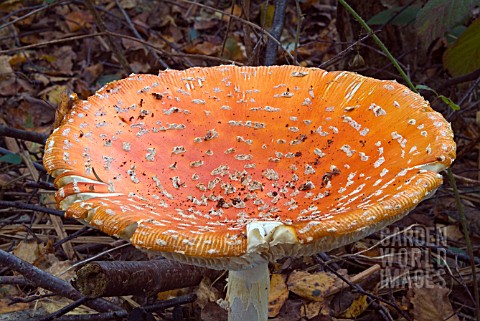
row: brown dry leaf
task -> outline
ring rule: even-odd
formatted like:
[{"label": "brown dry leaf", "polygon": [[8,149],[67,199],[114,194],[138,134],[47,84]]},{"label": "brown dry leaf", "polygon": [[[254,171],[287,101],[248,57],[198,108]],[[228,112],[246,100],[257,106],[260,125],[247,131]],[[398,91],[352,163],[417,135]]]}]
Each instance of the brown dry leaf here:
[{"label": "brown dry leaf", "polygon": [[219,22],[215,19],[213,19],[210,17],[206,18],[200,18],[196,19],[194,23],[193,28],[198,31],[201,30],[206,30],[214,27],[218,25]]},{"label": "brown dry leaf", "polygon": [[330,311],[328,303],[328,301],[329,300],[321,302],[315,301],[307,303],[301,306],[301,315],[309,320],[314,318],[318,316],[319,315],[325,316],[329,315]]},{"label": "brown dry leaf", "polygon": [[[10,301],[9,299],[4,300],[0,298],[0,314],[4,314],[13,312],[18,311],[25,310],[30,308],[30,304],[26,303],[18,303],[11,305],[9,305]],[[1,287],[0,290],[4,290],[4,287]]]},{"label": "brown dry leaf", "polygon": [[201,314],[201,320],[204,321],[227,321],[228,318],[226,310],[215,303],[209,303],[202,309]]},{"label": "brown dry leaf", "polygon": [[439,230],[441,230],[442,234],[450,239],[454,241],[460,241],[464,239],[464,234],[461,230],[458,225],[452,225],[454,224],[445,226],[441,227],[438,227]]},{"label": "brown dry leaf", "polygon": [[[236,4],[235,3],[232,13],[232,7],[231,7],[224,9],[224,12],[231,14],[235,16],[240,17],[242,14],[242,7]],[[230,16],[222,14],[222,13],[217,12],[216,11],[215,16],[220,17],[223,21],[227,22],[230,20]]]},{"label": "brown dry leaf", "polygon": [[35,241],[21,241],[15,248],[12,253],[17,257],[27,262],[32,264],[40,258],[43,254],[44,247],[43,244],[39,244]]},{"label": "brown dry leaf", "polygon": [[93,22],[93,18],[89,11],[80,11],[76,10],[69,13],[65,16],[65,21],[67,25],[70,32],[76,32],[82,29],[89,29],[91,25]]},{"label": "brown dry leaf", "polygon": [[50,266],[44,270],[53,275],[66,281],[69,281],[76,277],[75,269],[71,268],[74,262],[70,261],[61,261],[53,254],[46,254],[46,260],[48,260],[48,266]]},{"label": "brown dry leaf", "polygon": [[51,63],[57,72],[63,75],[73,75],[73,64],[76,59],[77,55],[73,50],[71,46],[62,46],[56,50],[56,54],[55,58]]},{"label": "brown dry leaf", "polygon": [[449,289],[442,287],[437,286],[429,288],[413,288],[413,297],[411,300],[413,307],[413,313],[415,321],[427,321],[436,320],[455,321],[459,321],[459,319],[456,315],[453,309],[450,301],[448,297]]},{"label": "brown dry leaf", "polygon": [[196,303],[203,309],[208,303],[215,302],[223,297],[223,294],[218,290],[214,287],[212,285],[211,281],[207,278],[203,278],[196,290],[195,293],[197,297]]},{"label": "brown dry leaf", "polygon": [[130,9],[138,7],[140,5],[139,1],[135,0],[121,0],[120,3],[121,7],[125,9]]},{"label": "brown dry leaf", "polygon": [[270,290],[268,298],[269,305],[268,308],[268,317],[276,317],[279,313],[281,308],[288,297],[289,292],[286,283],[286,275],[278,274],[272,274],[270,282]]},{"label": "brown dry leaf", "polygon": [[39,93],[43,99],[49,102],[53,105],[59,105],[62,101],[62,100],[64,93],[68,92],[68,87],[65,85],[54,85],[50,87],[49,87],[41,92],[42,93]]},{"label": "brown dry leaf", "polygon": [[87,83],[92,84],[102,75],[104,68],[103,69],[103,64],[100,63],[87,66],[82,69],[81,78],[82,79],[87,82]]},{"label": "brown dry leaf", "polygon": [[320,272],[313,274],[307,272],[301,271],[295,271],[290,274],[287,284],[289,290],[298,295],[309,300],[316,301],[324,301],[327,296],[331,294],[332,290],[336,287],[336,279],[328,273],[324,272]]},{"label": "brown dry leaf", "polygon": [[9,13],[22,8],[23,7],[22,0],[6,0],[1,2],[0,3],[0,12]]},{"label": "brown dry leaf", "polygon": [[359,296],[355,298],[353,302],[350,306],[342,315],[349,319],[354,319],[356,318],[367,309],[368,306],[367,297],[366,295],[359,295]]},{"label": "brown dry leaf", "polygon": [[185,51],[191,54],[195,54],[212,55],[216,54],[220,49],[220,47],[210,42],[203,42],[196,44],[189,47],[185,49]]},{"label": "brown dry leaf", "polygon": [[302,317],[301,312],[302,306],[305,305],[304,301],[300,299],[290,299],[285,302],[285,303],[281,310],[279,315],[273,319],[269,319],[269,321],[282,321],[301,320]]},{"label": "brown dry leaf", "polygon": [[14,72],[12,67],[10,63],[10,59],[11,61],[12,57],[6,55],[2,55],[1,57],[0,55],[0,80],[5,79],[3,78],[8,78],[13,75]]},{"label": "brown dry leaf", "polygon": [[[37,308],[43,307],[48,314],[54,313],[72,303],[72,301],[66,298],[62,297],[47,297],[42,299],[38,301]],[[89,314],[95,312],[94,310],[82,305],[82,306],[76,308],[68,313],[68,315],[81,314]]]},{"label": "brown dry leaf", "polygon": [[14,103],[15,108],[11,108],[3,110],[0,107],[0,114],[5,120],[8,125],[20,129],[36,130],[43,126],[52,122],[54,118],[54,108],[42,99],[36,98],[28,94],[20,94],[15,97],[15,100],[12,99],[12,104]]}]

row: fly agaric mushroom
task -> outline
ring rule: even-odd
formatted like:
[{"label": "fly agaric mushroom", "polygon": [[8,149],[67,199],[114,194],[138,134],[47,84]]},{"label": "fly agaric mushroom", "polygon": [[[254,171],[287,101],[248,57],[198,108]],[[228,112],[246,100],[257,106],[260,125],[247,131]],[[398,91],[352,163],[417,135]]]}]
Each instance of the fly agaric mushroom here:
[{"label": "fly agaric mushroom", "polygon": [[362,238],[403,217],[422,200],[432,195],[442,182],[439,172],[451,164],[455,156],[455,146],[450,126],[440,114],[432,110],[424,99],[396,82],[376,80],[348,72],[327,72],[319,69],[290,66],[258,67],[219,66],[208,68],[193,68],[182,71],[168,70],[157,75],[134,75],[107,85],[86,101],[77,101],[61,125],[48,139],[44,159],[45,168],[55,177],[57,203],[69,215],[112,235],[124,238],[139,248],[162,252],[165,257],[192,264],[230,270],[228,292],[230,320],[266,320],[269,282],[268,262],[287,256],[302,256],[332,249]]}]

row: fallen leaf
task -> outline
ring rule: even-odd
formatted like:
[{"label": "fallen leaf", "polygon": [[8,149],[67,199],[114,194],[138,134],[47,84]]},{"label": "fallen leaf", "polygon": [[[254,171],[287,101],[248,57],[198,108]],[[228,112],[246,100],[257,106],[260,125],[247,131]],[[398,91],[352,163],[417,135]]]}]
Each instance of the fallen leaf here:
[{"label": "fallen leaf", "polygon": [[359,296],[355,298],[353,302],[347,310],[343,314],[346,318],[350,319],[354,319],[356,318],[362,313],[366,310],[369,305],[367,301],[367,296],[365,295],[359,295]]},{"label": "fallen leaf", "polygon": [[81,78],[85,81],[90,84],[92,84],[102,75],[104,68],[103,69],[103,64],[99,63],[87,66],[82,69]]},{"label": "fallen leaf", "polygon": [[212,19],[211,17],[209,18],[199,18],[195,20],[193,27],[196,30],[204,30],[212,28],[217,26],[218,25],[218,21],[216,19]]},{"label": "fallen leaf", "polygon": [[10,61],[12,57],[6,55],[2,55],[1,57],[0,55],[0,80],[5,79],[3,78],[8,78],[13,75],[14,72],[10,63]]},{"label": "fallen leaf", "polygon": [[327,301],[319,302],[317,301],[309,302],[301,306],[301,315],[309,320],[314,318],[321,314],[322,315],[324,316],[329,315],[329,311],[330,311],[328,304],[328,299]]},{"label": "fallen leaf", "polygon": [[448,47],[443,56],[443,64],[452,76],[456,77],[470,73],[480,68],[480,44],[480,18],[479,18],[471,24],[460,36],[453,45]]},{"label": "fallen leaf", "polygon": [[334,277],[325,272],[320,272],[313,274],[303,271],[294,271],[289,276],[287,284],[290,291],[306,299],[314,301],[324,301],[326,297],[330,294],[335,287],[336,281]]},{"label": "fallen leaf", "polygon": [[455,313],[448,297],[450,290],[444,287],[434,286],[435,287],[414,288],[412,289],[413,293],[413,297],[411,300],[413,307],[413,313],[415,321],[429,321],[434,320],[455,321],[459,321],[459,319]]},{"label": "fallen leaf", "polygon": [[301,312],[302,306],[305,304],[303,300],[299,299],[291,299],[286,301],[280,312],[278,316],[272,319],[269,319],[269,321],[282,321],[301,320],[302,317]]},{"label": "fallen leaf", "polygon": [[[46,297],[38,301],[37,307],[43,307],[48,314],[54,313],[72,303],[72,301],[66,298],[62,297]],[[68,313],[69,315],[82,314],[89,314],[95,311],[94,310],[82,305],[76,308]]]},{"label": "fallen leaf", "polygon": [[268,315],[270,318],[278,315],[283,305],[288,297],[289,292],[286,283],[286,276],[281,274],[272,274],[270,282],[270,290],[268,298],[269,305],[268,308]]},{"label": "fallen leaf", "polygon": [[61,103],[62,99],[62,95],[67,92],[68,92],[68,87],[65,85],[54,85],[50,87],[39,93],[42,97],[45,100],[49,102],[53,105],[58,105]]},{"label": "fallen leaf", "polygon": [[65,16],[65,21],[70,32],[76,32],[82,29],[86,29],[88,30],[93,22],[93,18],[89,11],[80,11],[76,10],[69,13]]},{"label": "fallen leaf", "polygon": [[204,321],[227,321],[228,317],[227,311],[218,305],[218,304],[209,302],[202,310],[201,313],[201,320]]},{"label": "fallen leaf", "polygon": [[[4,314],[9,313],[16,311],[19,311],[29,309],[30,305],[27,303],[17,303],[12,305],[8,304],[10,303],[10,300],[6,299],[8,300],[0,300],[0,314]],[[0,288],[3,289],[3,288],[4,287]]]},{"label": "fallen leaf", "polygon": [[184,50],[187,52],[193,54],[213,55],[217,53],[220,49],[220,46],[218,46],[210,42],[203,42],[196,44],[189,47]]},{"label": "fallen leaf", "polygon": [[44,247],[42,244],[39,244],[35,241],[20,241],[13,251],[13,254],[17,257],[27,262],[32,264],[40,258],[43,254],[42,252]]},{"label": "fallen leaf", "polygon": [[135,0],[121,0],[120,3],[121,7],[123,7],[125,9],[130,9],[140,6],[139,1]]},{"label": "fallen leaf", "polygon": [[208,303],[216,302],[223,297],[223,294],[218,290],[214,287],[212,285],[211,281],[207,278],[203,278],[196,290],[195,293],[197,297],[196,303],[203,309]]}]

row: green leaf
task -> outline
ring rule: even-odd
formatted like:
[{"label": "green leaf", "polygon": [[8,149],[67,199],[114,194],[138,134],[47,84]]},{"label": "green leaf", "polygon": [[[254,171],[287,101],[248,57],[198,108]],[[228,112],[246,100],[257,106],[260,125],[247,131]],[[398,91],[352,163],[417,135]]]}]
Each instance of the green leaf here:
[{"label": "green leaf", "polygon": [[471,16],[473,6],[479,3],[479,0],[429,0],[421,10],[417,13],[416,26],[419,34],[424,40],[424,46],[427,47],[435,39],[441,37],[450,29],[464,20]]},{"label": "green leaf", "polygon": [[455,103],[449,98],[443,95],[439,95],[435,90],[428,86],[424,85],[416,85],[416,89],[419,90],[423,90],[432,92],[445,103],[451,107],[454,111],[457,111],[461,109],[460,106]]},{"label": "green leaf", "polygon": [[443,59],[444,67],[448,70],[451,75],[455,77],[470,73],[480,68],[480,18],[479,18],[473,22],[452,46],[448,47],[444,54]]},{"label": "green leaf", "polygon": [[402,11],[403,7],[397,7],[397,6],[383,11],[370,18],[367,22],[370,25],[382,25],[388,22],[391,18],[395,16],[393,20],[388,23],[390,24],[400,26],[404,26],[414,21],[419,10],[419,6],[409,6]]},{"label": "green leaf", "polygon": [[416,85],[416,89],[419,90],[424,90],[433,92],[437,95],[438,95],[436,91],[430,87],[426,85],[418,84],[420,85]]},{"label": "green leaf", "polygon": [[443,95],[439,95],[438,97],[445,103],[451,107],[454,111],[457,111],[461,109],[460,106],[455,103],[449,98]]},{"label": "green leaf", "polygon": [[0,157],[0,162],[3,162],[11,164],[16,165],[20,164],[22,161],[21,156],[20,156],[16,154],[6,154]]}]

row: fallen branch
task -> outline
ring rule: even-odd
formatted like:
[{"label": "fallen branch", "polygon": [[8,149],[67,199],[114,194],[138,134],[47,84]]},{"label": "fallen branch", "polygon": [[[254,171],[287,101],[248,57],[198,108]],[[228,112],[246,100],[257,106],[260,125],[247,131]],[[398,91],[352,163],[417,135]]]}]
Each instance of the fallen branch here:
[{"label": "fallen branch", "polygon": [[44,145],[48,136],[40,133],[38,133],[31,131],[27,131],[1,125],[0,126],[0,136],[12,137],[15,138],[23,140],[35,142]]},{"label": "fallen branch", "polygon": [[[14,255],[0,249],[0,264],[9,268],[23,275],[25,279],[39,287],[43,288],[57,294],[68,298],[72,300],[78,300],[84,297],[82,294],[72,287],[69,283],[50,274],[38,268],[27,262],[22,260]],[[103,299],[95,299],[85,303],[85,305],[99,312],[120,311],[123,309]]]},{"label": "fallen branch", "polygon": [[[122,311],[116,311],[103,313],[93,314],[87,314],[67,315],[54,319],[57,321],[102,321],[124,319],[129,317],[129,313],[124,310]],[[139,308],[133,309],[130,314],[130,320],[136,320],[132,318],[136,311],[141,310],[148,312],[158,311],[177,306],[194,302],[196,300],[196,296],[194,293],[182,296],[172,299],[163,301],[150,305]],[[42,319],[34,319],[31,321],[39,321]]]},{"label": "fallen branch", "polygon": [[277,50],[278,46],[277,44],[280,40],[283,29],[286,9],[287,5],[287,0],[277,0],[275,3],[275,9],[273,18],[272,27],[270,31],[271,35],[278,41],[276,43],[270,38],[267,43],[265,55],[265,59],[264,61],[266,66],[270,66],[274,64],[276,60],[277,54]]},{"label": "fallen branch", "polygon": [[74,285],[80,292],[89,297],[103,297],[133,295],[137,295],[148,296],[160,292],[169,290],[198,285],[205,275],[214,278],[218,277],[222,272],[201,267],[184,264],[177,262],[164,259],[159,260],[145,261],[98,261],[87,264],[77,271],[77,278]]},{"label": "fallen branch", "polygon": [[30,210],[41,212],[61,217],[64,217],[64,211],[52,209],[45,207],[27,203],[16,201],[0,201],[0,208],[8,208],[8,207],[21,209]]}]

